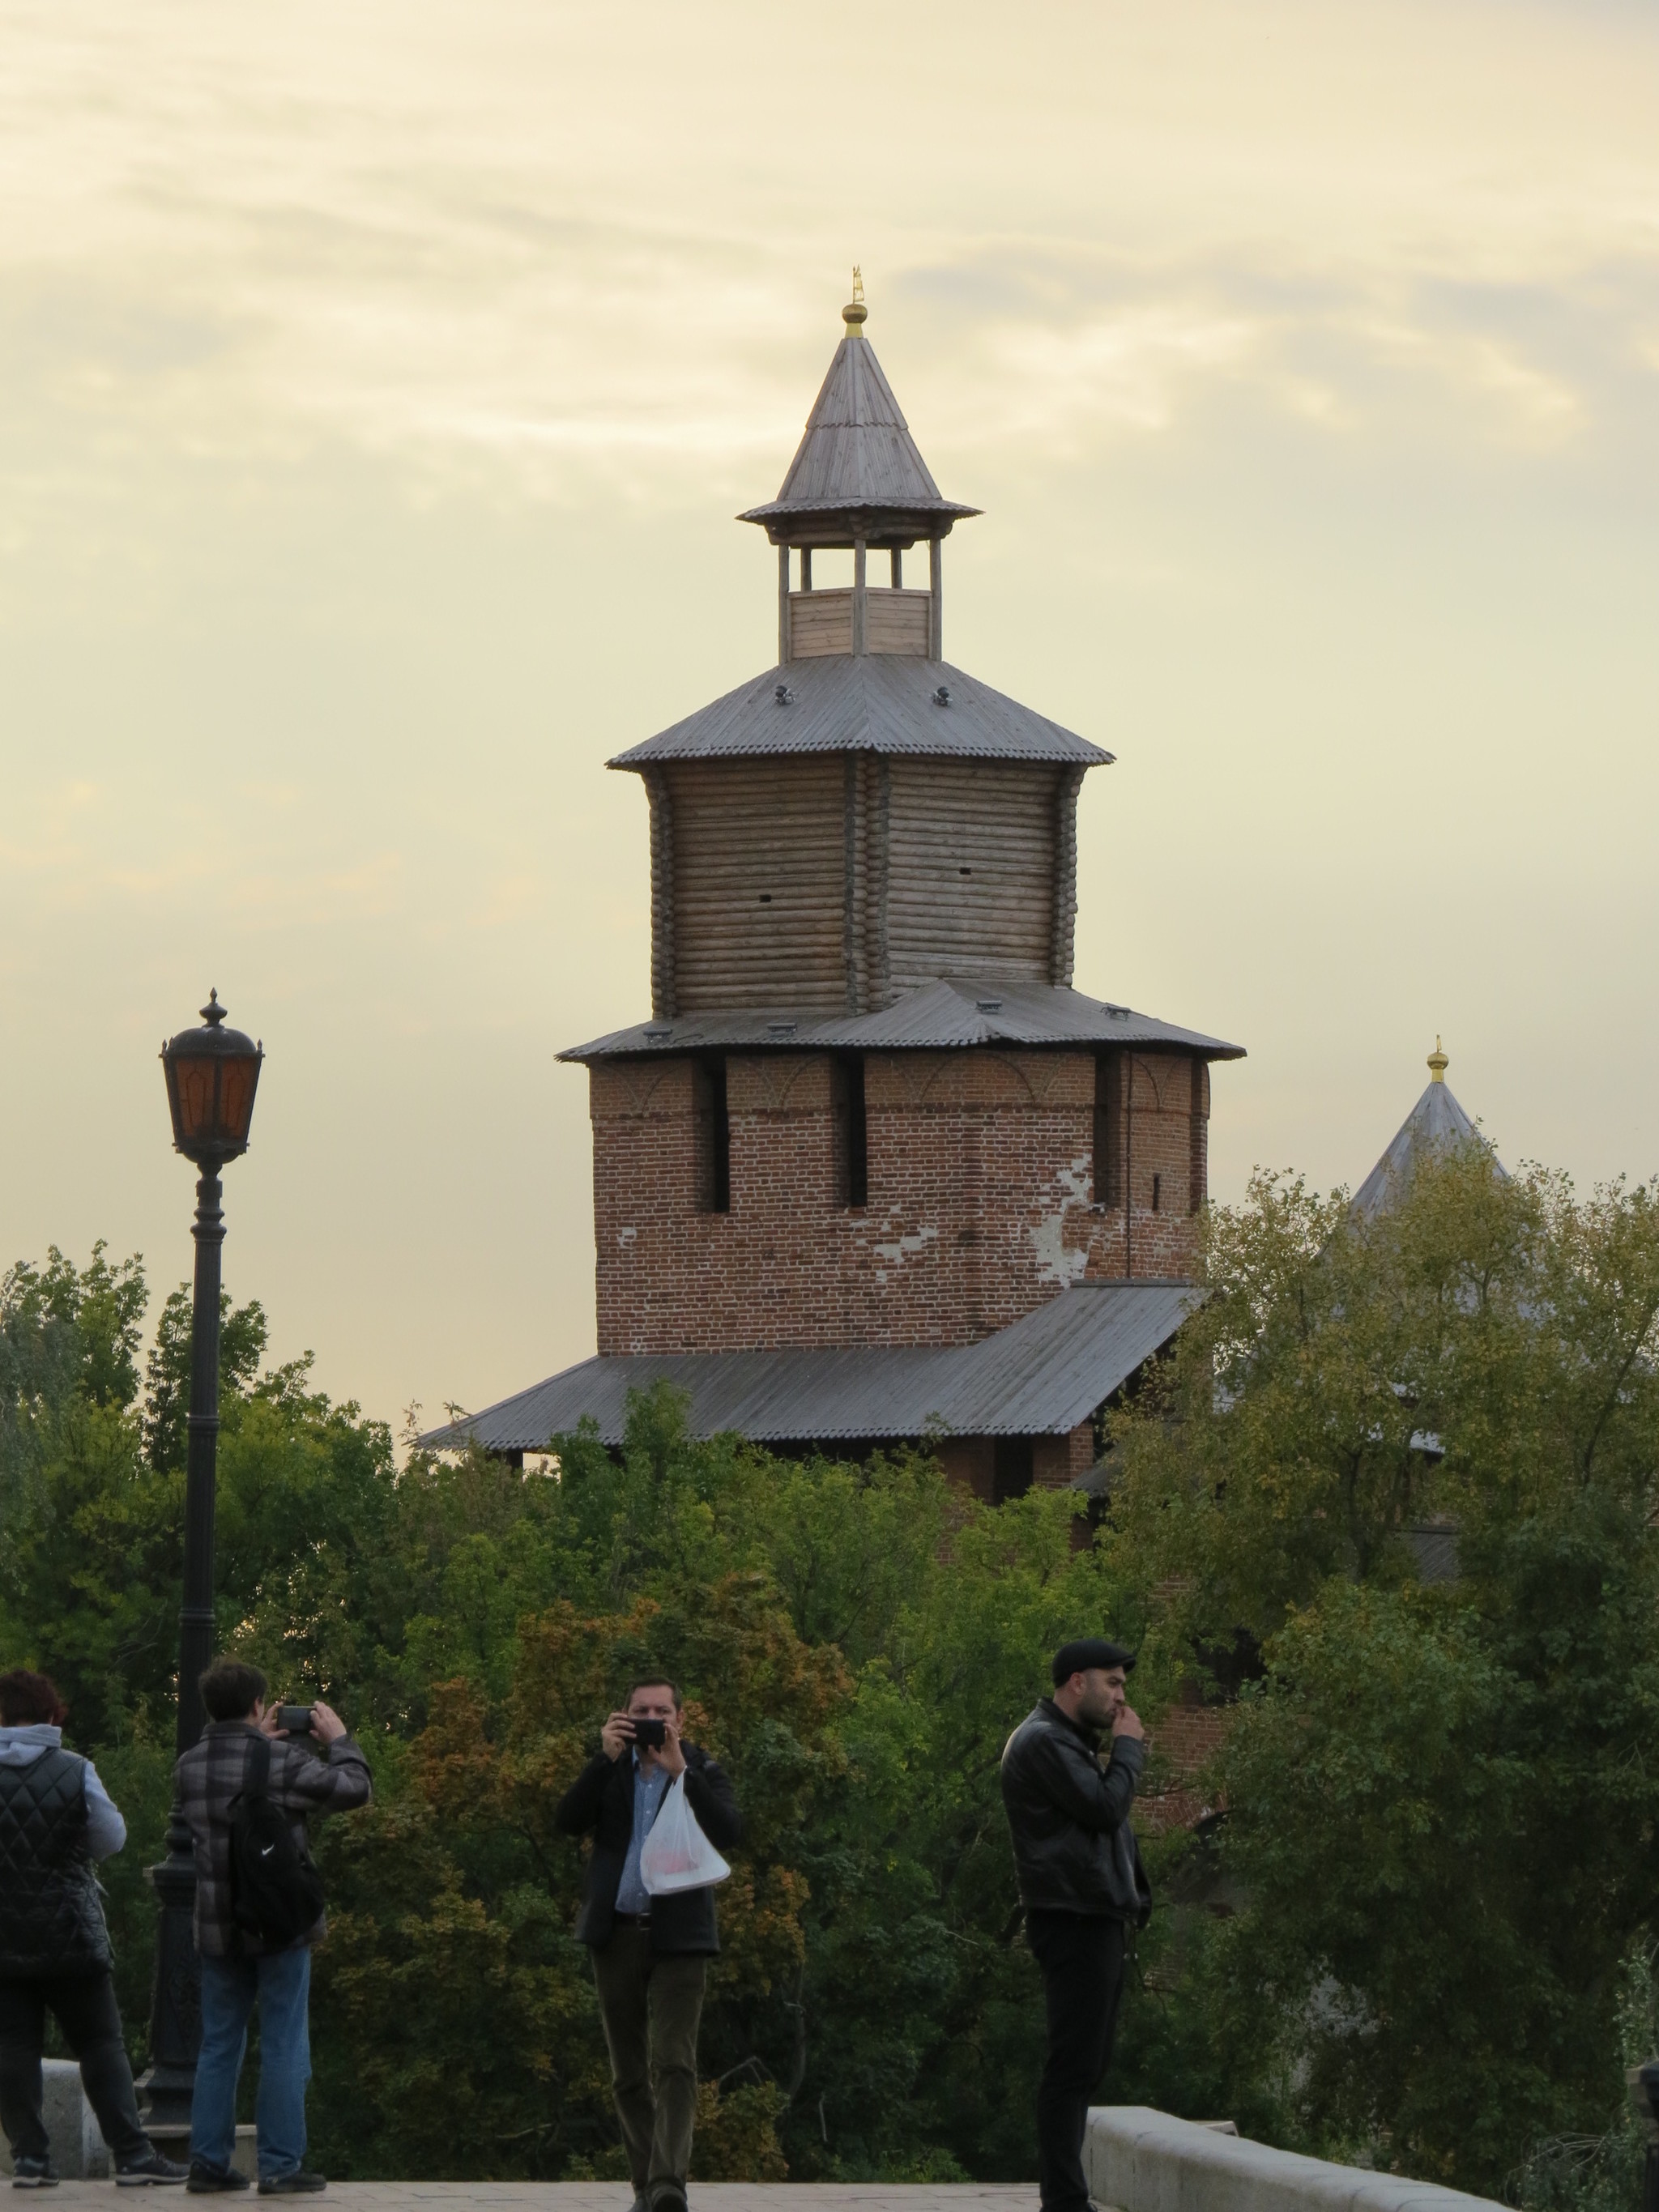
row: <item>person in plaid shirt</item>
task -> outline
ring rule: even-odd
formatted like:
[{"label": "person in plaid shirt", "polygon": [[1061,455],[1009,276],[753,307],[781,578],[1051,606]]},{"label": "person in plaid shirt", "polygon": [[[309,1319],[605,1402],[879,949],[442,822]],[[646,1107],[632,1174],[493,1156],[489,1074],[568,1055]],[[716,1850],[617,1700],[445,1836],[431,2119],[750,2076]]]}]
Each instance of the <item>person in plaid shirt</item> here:
[{"label": "person in plaid shirt", "polygon": [[305,2092],[311,2071],[307,2018],[311,1950],[325,1935],[325,1914],[289,1947],[274,1950],[237,1924],[233,1910],[230,1864],[233,1803],[246,1786],[252,1756],[262,1735],[270,1744],[269,1799],[290,1816],[297,1840],[305,1842],[307,1814],[352,1809],[369,1802],[372,1782],[365,1757],[332,1709],[319,1702],[311,1707],[313,1737],[326,1753],[321,1759],[277,1727],[277,1708],[266,1709],[266,1679],[258,1668],[222,1657],[201,1678],[201,1692],[210,1719],[198,1742],[179,1760],[175,1775],[179,1804],[191,1832],[197,1874],[194,1930],[201,1971],[202,2040],[192,2101],[189,2192],[210,2193],[246,2188],[246,2179],[233,2171],[235,2100],[249,2019],[257,2002],[260,2031],[260,2064],[256,2118],[260,2194],[303,2193],[325,2188],[324,2177],[305,2171]]}]

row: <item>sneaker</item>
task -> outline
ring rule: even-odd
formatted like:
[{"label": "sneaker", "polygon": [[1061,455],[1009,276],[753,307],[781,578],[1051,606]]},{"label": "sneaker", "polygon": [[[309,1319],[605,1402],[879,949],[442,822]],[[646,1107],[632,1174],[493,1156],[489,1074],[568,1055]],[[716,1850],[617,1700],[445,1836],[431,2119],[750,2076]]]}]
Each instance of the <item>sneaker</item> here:
[{"label": "sneaker", "polygon": [[185,2187],[187,2193],[221,2193],[247,2190],[250,2185],[247,2177],[232,2169],[220,2169],[197,2159],[190,2166]]},{"label": "sneaker", "polygon": [[266,2195],[313,2193],[322,2191],[327,2188],[326,2178],[319,2174],[300,2168],[284,2173],[261,2179],[258,2184],[258,2193]]},{"label": "sneaker", "polygon": [[13,2186],[18,2188],[52,2187],[58,2185],[58,2179],[47,2157],[18,2156],[14,2160]]},{"label": "sneaker", "polygon": [[183,2184],[191,2170],[187,2166],[170,2160],[152,2147],[147,2153],[118,2166],[116,2179],[118,2186],[173,2185]]}]

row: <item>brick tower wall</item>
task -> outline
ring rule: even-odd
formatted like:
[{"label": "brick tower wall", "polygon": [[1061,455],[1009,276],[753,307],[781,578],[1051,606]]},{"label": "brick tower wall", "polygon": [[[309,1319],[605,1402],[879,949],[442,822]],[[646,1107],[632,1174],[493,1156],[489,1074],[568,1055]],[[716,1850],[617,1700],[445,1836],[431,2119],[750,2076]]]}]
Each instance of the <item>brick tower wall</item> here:
[{"label": "brick tower wall", "polygon": [[[866,1055],[868,1203],[855,1208],[836,1204],[831,1060],[813,1054],[730,1054],[726,1062],[730,1141],[730,1211],[701,1212],[695,1063],[685,1058],[597,1063],[592,1069],[599,1352],[605,1354],[849,1345],[957,1345],[1001,1328],[1079,1279],[1121,1279],[1128,1272],[1125,1208],[1095,1203],[1096,1056],[1090,1053],[977,1049]],[[1208,1094],[1205,1067],[1184,1054],[1133,1052],[1130,1147],[1133,1272],[1137,1278],[1190,1275],[1196,1261],[1196,1205],[1202,1200]]]}]

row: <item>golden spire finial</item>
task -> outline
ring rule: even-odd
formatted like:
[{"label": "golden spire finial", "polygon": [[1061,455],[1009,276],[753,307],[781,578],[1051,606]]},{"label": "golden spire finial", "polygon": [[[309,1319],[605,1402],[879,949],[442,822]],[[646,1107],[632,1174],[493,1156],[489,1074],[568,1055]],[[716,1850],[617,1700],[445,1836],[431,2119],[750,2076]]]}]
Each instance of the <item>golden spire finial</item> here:
[{"label": "golden spire finial", "polygon": [[867,318],[867,309],[865,304],[863,281],[860,266],[855,264],[853,270],[853,298],[842,310],[843,320],[847,326],[849,336],[862,337],[862,325]]},{"label": "golden spire finial", "polygon": [[1443,1083],[1445,1069],[1449,1064],[1449,1060],[1443,1050],[1440,1036],[1437,1034],[1435,1051],[1427,1058],[1427,1065],[1431,1072],[1431,1080],[1436,1083]]}]

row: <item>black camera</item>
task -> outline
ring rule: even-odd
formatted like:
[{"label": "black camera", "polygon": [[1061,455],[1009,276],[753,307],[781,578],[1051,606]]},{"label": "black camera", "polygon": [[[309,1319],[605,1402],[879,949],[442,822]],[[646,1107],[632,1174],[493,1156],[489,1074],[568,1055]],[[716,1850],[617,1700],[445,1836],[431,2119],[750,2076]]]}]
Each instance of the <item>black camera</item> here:
[{"label": "black camera", "polygon": [[665,1741],[665,1722],[660,1718],[638,1717],[634,1719],[635,1741],[637,1746],[662,1749]]},{"label": "black camera", "polygon": [[309,1735],[313,1734],[313,1707],[307,1705],[285,1705],[279,1707],[276,1717],[279,1728],[293,1735]]}]

